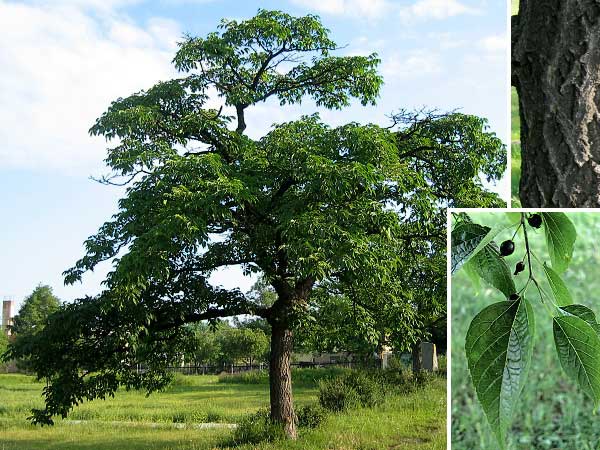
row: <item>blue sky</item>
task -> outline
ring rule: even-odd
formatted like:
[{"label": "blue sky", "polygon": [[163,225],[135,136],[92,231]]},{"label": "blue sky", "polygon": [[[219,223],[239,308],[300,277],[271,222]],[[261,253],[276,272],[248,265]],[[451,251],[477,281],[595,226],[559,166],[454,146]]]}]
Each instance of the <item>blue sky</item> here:
[{"label": "blue sky", "polygon": [[[322,111],[322,117],[333,125],[354,121],[387,124],[387,115],[401,108],[429,107],[487,116],[492,130],[508,143],[507,8],[504,0],[304,0],[268,1],[196,0],[65,0],[16,2],[0,0],[0,203],[0,297],[10,296],[19,302],[39,283],[49,284],[63,300],[98,292],[108,263],[84,278],[84,283],[69,287],[63,286],[61,273],[83,255],[83,241],[116,211],[116,202],[123,190],[99,185],[88,178],[106,173],[103,163],[105,142],[89,136],[86,131],[113,100],[177,75],[170,63],[182,33],[202,35],[214,30],[221,18],[243,19],[252,16],[258,8],[279,9],[297,15],[318,14],[342,49],[339,54],[379,53],[385,83],[377,107],[354,105],[342,111]],[[272,123],[289,120],[316,109],[309,101],[299,107],[280,108],[276,102],[268,102],[247,110],[248,133],[255,138],[265,133]],[[248,289],[252,283],[234,271],[218,274],[213,282]],[[495,188],[508,199],[508,182]]]}]

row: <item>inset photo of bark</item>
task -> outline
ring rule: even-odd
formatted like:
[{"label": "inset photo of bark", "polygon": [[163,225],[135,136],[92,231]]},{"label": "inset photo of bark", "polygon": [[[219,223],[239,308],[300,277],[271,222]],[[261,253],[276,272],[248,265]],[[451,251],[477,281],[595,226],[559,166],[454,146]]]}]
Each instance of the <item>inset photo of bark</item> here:
[{"label": "inset photo of bark", "polygon": [[452,449],[575,449],[596,450],[600,439],[600,422],[597,415],[600,399],[600,305],[596,296],[600,289],[598,235],[600,231],[600,212],[525,212],[515,210],[508,212],[451,212],[450,276],[451,302],[451,432]]},{"label": "inset photo of bark", "polygon": [[596,0],[512,0],[512,55],[511,78],[513,88],[512,97],[512,204],[526,207],[600,207],[600,2]]}]

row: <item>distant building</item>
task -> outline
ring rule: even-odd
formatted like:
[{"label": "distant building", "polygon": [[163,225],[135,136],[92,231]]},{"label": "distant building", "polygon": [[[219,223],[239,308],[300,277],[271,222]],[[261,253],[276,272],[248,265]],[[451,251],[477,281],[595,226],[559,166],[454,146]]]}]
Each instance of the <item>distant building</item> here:
[{"label": "distant building", "polygon": [[1,331],[7,335],[11,334],[9,327],[13,324],[13,315],[15,302],[11,299],[4,299],[2,307],[2,314]]}]

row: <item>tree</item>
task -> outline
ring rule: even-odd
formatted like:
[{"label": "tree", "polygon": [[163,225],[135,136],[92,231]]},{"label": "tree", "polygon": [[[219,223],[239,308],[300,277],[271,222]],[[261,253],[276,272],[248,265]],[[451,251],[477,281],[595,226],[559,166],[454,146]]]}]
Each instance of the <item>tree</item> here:
[{"label": "tree", "polygon": [[519,97],[521,128],[521,146],[522,162],[520,188],[521,205],[528,207],[597,207],[600,203],[600,172],[598,166],[600,159],[596,150],[600,142],[600,94],[600,82],[597,76],[600,70],[600,30],[597,24],[600,19],[600,9],[597,0],[580,0],[572,3],[559,0],[521,0],[518,15],[512,17],[512,84],[516,87]]},{"label": "tree", "polygon": [[217,362],[220,350],[216,337],[216,333],[214,329],[207,324],[203,323],[195,323],[191,325],[188,325],[192,331],[186,351],[185,350],[186,359],[193,361],[195,365],[202,364],[211,364]]},{"label": "tree", "polygon": [[[316,16],[294,17],[278,11],[262,11],[248,21],[223,20],[219,31],[204,38],[186,37],[173,59],[183,76],[114,102],[91,129],[91,133],[118,140],[105,159],[112,172],[103,182],[128,184],[126,196],[119,202],[119,212],[86,241],[87,254],[65,273],[65,282],[74,283],[101,261],[113,260],[114,267],[105,280],[106,289],[97,297],[77,299],[52,316],[42,336],[33,336],[26,345],[13,346],[11,355],[30,355],[38,376],[47,378],[44,409],[33,410],[33,423],[52,424],[52,415],[66,416],[75,403],[115,393],[118,385],[155,391],[169,383],[167,367],[187,335],[184,324],[244,314],[262,317],[271,325],[269,374],[271,419],[282,425],[290,438],[296,437],[290,365],[294,329],[305,324],[310,296],[316,286],[329,280],[343,284],[349,269],[353,279],[373,285],[390,278],[397,266],[412,264],[408,253],[416,243],[427,248],[432,234],[438,235],[445,220],[444,206],[491,206],[503,204],[496,195],[485,190],[482,179],[497,180],[505,170],[505,146],[486,129],[486,120],[461,114],[397,113],[391,128],[353,123],[335,128],[325,125],[316,114],[274,126],[267,135],[255,141],[244,134],[248,107],[273,97],[283,106],[311,98],[318,106],[339,110],[355,98],[363,104],[375,103],[382,81],[376,56],[330,56],[337,47]],[[262,305],[236,289],[228,290],[208,284],[210,273],[225,266],[239,266],[246,274],[259,273],[278,296],[272,305]],[[214,89],[235,115],[203,108],[209,91]],[[148,368],[143,374],[132,370],[140,361]]]},{"label": "tree", "polygon": [[17,340],[23,336],[37,333],[41,331],[47,322],[49,315],[58,310],[60,306],[60,300],[54,295],[50,286],[40,284],[34,290],[24,301],[19,310],[18,314],[14,316],[11,331]]},{"label": "tree", "polygon": [[4,354],[7,350],[9,341],[8,342],[8,337],[5,333],[3,329],[1,332],[0,330],[0,356]]},{"label": "tree", "polygon": [[251,366],[255,360],[263,358],[268,351],[269,343],[267,337],[262,330],[255,330],[244,328],[232,328],[234,327],[221,330],[217,338],[219,343],[220,351],[224,362],[232,364],[243,359]]}]

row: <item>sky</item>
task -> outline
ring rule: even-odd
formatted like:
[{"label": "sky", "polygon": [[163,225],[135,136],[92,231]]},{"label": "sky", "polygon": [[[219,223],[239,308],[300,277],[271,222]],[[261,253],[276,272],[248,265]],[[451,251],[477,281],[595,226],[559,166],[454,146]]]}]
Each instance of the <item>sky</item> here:
[{"label": "sky", "polygon": [[[509,143],[507,57],[507,6],[502,0],[294,0],[272,1],[206,0],[94,0],[0,1],[0,217],[0,298],[13,298],[19,304],[39,283],[50,285],[63,301],[98,293],[110,263],[104,263],[74,286],[64,286],[62,273],[84,254],[83,242],[117,211],[117,201],[123,194],[123,188],[101,185],[90,178],[109,173],[103,161],[107,144],[102,138],[89,136],[88,129],[113,101],[178,75],[171,62],[183,33],[202,36],[214,30],[222,18],[241,20],[253,16],[258,9],[279,9],[294,15],[318,14],[345,56],[377,52],[382,61],[380,70],[385,82],[377,105],[364,107],[357,103],[341,111],[319,110],[322,118],[333,126],[353,121],[388,125],[388,115],[402,108],[436,108],[442,111],[456,110],[489,118],[490,130]],[[281,107],[274,100],[247,109],[248,134],[255,139],[265,134],[273,123],[287,121],[319,109],[308,101],[301,106]],[[253,282],[234,270],[218,273],[210,280],[215,284],[248,290]],[[507,179],[493,189],[510,198]]]}]

